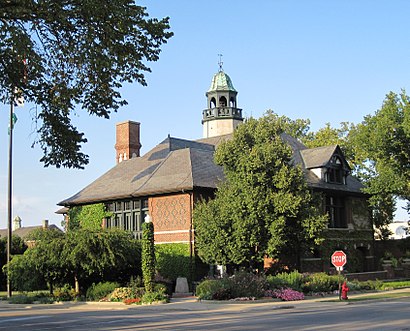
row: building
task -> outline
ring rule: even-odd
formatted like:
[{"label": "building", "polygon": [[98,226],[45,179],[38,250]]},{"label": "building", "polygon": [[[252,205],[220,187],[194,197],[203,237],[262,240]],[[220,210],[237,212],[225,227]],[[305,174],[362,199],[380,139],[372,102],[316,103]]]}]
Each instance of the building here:
[{"label": "building", "polygon": [[[41,225],[35,226],[22,226],[22,222],[21,217],[17,216],[13,219],[12,228],[12,235],[17,236],[24,240],[27,244],[27,238],[33,231],[38,229],[51,230],[55,230],[62,231],[57,226],[53,224],[49,224],[48,220],[43,220]],[[8,229],[0,229],[0,238],[7,238],[8,236]]]},{"label": "building", "polygon": [[[196,202],[203,197],[212,197],[219,183],[224,180],[223,169],[213,162],[213,154],[218,145],[226,139],[230,139],[235,128],[243,121],[241,109],[237,107],[237,93],[229,76],[221,68],[213,77],[210,89],[206,92],[207,108],[202,112],[203,138],[196,140],[186,140],[169,136],[144,155],[140,157],[140,123],[131,121],[118,123],[116,127],[116,165],[99,178],[73,196],[60,202],[59,205],[69,207],[103,202],[114,215],[103,221],[106,228],[117,227],[133,232],[136,238],[141,238],[141,225],[146,215],[150,215],[155,227],[155,244],[182,243],[189,245],[192,254],[195,240],[192,219],[192,212]],[[349,166],[339,146],[329,146],[309,149],[296,139],[284,133],[282,137],[294,150],[294,162],[302,166],[309,186],[312,190],[324,193],[323,209],[327,211],[330,219],[326,249],[306,257],[302,262],[304,270],[327,270],[330,266],[330,256],[333,250],[342,249],[354,257],[358,264],[351,270],[358,271],[373,269],[373,232],[366,197],[362,192],[362,184],[351,175]]]}]

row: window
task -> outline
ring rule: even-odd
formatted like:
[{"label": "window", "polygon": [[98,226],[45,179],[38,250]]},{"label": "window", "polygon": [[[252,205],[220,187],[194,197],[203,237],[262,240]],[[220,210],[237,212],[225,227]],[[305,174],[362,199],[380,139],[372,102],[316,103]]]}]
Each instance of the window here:
[{"label": "window", "polygon": [[137,199],[135,200],[118,201],[112,202],[107,204],[107,209],[113,213],[113,217],[108,217],[106,222],[107,228],[117,228],[132,232],[135,239],[142,239],[142,228],[141,226],[148,211],[148,199]]},{"label": "window", "polygon": [[326,212],[328,213],[329,221],[329,228],[347,228],[347,224],[345,212],[345,203],[344,198],[335,196],[327,196],[326,199]]},{"label": "window", "polygon": [[341,160],[339,156],[335,155],[330,159],[330,164],[325,174],[325,181],[330,183],[345,184],[345,178],[346,172],[343,166],[343,162]]}]

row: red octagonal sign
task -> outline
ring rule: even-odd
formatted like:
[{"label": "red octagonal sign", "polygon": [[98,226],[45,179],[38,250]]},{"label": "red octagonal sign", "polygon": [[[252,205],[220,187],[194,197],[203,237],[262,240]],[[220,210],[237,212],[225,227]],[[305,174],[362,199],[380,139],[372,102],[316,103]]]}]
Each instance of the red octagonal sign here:
[{"label": "red octagonal sign", "polygon": [[342,251],[336,251],[332,254],[331,259],[331,261],[333,265],[337,268],[341,268],[342,267],[346,264],[347,260],[346,254]]}]

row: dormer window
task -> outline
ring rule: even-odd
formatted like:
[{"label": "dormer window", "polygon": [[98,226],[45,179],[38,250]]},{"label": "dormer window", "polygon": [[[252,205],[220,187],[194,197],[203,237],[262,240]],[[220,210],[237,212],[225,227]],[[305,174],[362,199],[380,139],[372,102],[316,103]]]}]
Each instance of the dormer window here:
[{"label": "dormer window", "polygon": [[333,183],[342,184],[346,184],[345,178],[346,174],[346,172],[343,166],[343,163],[341,159],[338,155],[333,155],[329,163],[329,165],[325,174],[325,178],[326,182]]}]

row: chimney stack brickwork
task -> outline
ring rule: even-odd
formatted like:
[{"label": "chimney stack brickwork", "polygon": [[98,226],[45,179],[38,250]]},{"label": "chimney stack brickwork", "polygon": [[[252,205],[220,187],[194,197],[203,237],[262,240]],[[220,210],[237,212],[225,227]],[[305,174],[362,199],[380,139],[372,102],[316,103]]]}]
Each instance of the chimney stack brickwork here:
[{"label": "chimney stack brickwork", "polygon": [[140,156],[141,143],[140,142],[140,122],[126,121],[125,122],[117,123],[116,126],[116,142],[115,146],[116,154],[116,162],[117,164],[123,161],[131,158]]}]

